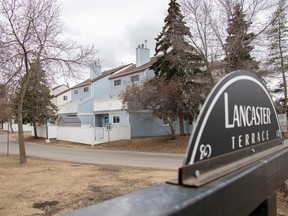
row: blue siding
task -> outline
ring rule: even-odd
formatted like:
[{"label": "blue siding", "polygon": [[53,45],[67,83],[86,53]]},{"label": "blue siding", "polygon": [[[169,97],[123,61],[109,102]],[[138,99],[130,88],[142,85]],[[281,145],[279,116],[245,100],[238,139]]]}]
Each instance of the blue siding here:
[{"label": "blue siding", "polygon": [[[125,91],[127,80],[127,78],[125,77],[120,77],[118,78],[117,78],[110,80],[110,95],[111,97],[118,96],[124,89]],[[114,86],[114,81],[117,80],[121,80],[121,85]],[[126,84],[125,82],[126,80]]]},{"label": "blue siding", "polygon": [[80,115],[82,114],[78,115],[79,118],[81,122],[81,125],[91,125],[91,127],[94,123],[93,114],[89,115]]},{"label": "blue siding", "polygon": [[113,117],[115,116],[119,116],[120,122],[117,124],[122,125],[127,125],[129,124],[128,119],[128,113],[123,111],[118,111],[120,112],[114,111],[115,112],[110,112],[109,114],[109,118],[110,124],[111,122],[113,126]]},{"label": "blue siding", "polygon": [[78,109],[78,113],[93,113],[93,106],[94,98],[91,98],[87,99],[84,101],[80,103],[79,102]]},{"label": "blue siding", "polygon": [[[82,124],[87,124],[94,125],[96,124],[95,120],[96,120],[93,114],[93,109],[94,101],[103,97],[109,95],[109,82],[108,77],[104,77],[104,78],[98,80],[93,83],[89,86],[89,90],[88,92],[84,92],[84,87],[73,89],[72,96],[72,100],[75,101],[79,101],[78,109],[77,112]],[[74,90],[78,90],[78,94],[73,94]]]},{"label": "blue siding", "polygon": [[93,92],[93,96],[94,100],[96,100],[109,95],[110,84],[109,83],[108,77],[104,77],[99,80],[95,81],[92,85]]},{"label": "blue siding", "polygon": [[[130,113],[129,115],[129,119],[131,127],[131,137],[143,137],[156,136],[171,135],[170,128],[168,125],[163,125],[163,121],[161,119],[153,117],[153,115],[148,113]],[[179,134],[179,122],[177,121],[173,123],[175,130],[175,134]],[[188,133],[189,129],[189,122],[187,121],[186,120],[184,125],[186,133]]]},{"label": "blue siding", "polygon": [[152,70],[146,70],[146,79],[148,80],[152,79],[155,75],[154,71]]},{"label": "blue siding", "polygon": [[[111,97],[116,96],[118,96],[121,92],[125,90],[127,85],[129,85],[131,82],[131,76],[139,75],[139,82],[137,83],[142,83],[145,79],[145,75],[144,71],[142,72],[136,73],[128,75],[122,77],[114,78],[110,80],[110,95]],[[121,85],[119,86],[114,86],[114,81],[120,79],[121,79]]]},{"label": "blue siding", "polygon": [[[81,101],[91,96],[91,86],[89,85],[85,86],[83,86],[78,88],[72,89],[72,100],[73,102],[77,101]],[[88,91],[86,92],[84,92],[84,88],[87,88],[88,86]],[[75,94],[75,91],[78,91],[78,94]]]}]

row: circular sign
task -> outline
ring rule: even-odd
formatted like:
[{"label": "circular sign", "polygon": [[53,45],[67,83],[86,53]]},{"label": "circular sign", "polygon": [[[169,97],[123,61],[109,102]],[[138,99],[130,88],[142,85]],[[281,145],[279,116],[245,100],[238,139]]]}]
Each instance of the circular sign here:
[{"label": "circular sign", "polygon": [[270,96],[262,80],[252,73],[244,71],[237,71],[227,75],[214,87],[203,106],[193,130],[189,143],[187,157],[185,160],[185,165],[193,164],[197,162],[220,156],[254,146],[262,145],[262,143],[269,142],[275,139],[281,138],[281,133],[276,112]]}]

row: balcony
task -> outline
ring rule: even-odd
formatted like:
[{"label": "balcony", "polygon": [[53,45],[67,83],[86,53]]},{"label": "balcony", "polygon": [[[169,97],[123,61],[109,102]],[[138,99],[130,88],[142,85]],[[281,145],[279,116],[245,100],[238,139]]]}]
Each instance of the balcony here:
[{"label": "balcony", "polygon": [[94,101],[94,108],[93,110],[94,112],[107,111],[121,110],[122,108],[122,101],[120,99],[112,98],[104,98],[106,99],[102,99]]}]

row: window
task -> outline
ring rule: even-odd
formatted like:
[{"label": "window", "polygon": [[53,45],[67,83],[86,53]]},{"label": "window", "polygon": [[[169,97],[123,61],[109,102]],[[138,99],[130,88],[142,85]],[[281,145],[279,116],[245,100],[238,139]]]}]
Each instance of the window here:
[{"label": "window", "polygon": [[78,90],[74,90],[74,94],[78,94]]},{"label": "window", "polygon": [[120,123],[120,117],[118,116],[113,116],[113,123]]},{"label": "window", "polygon": [[66,101],[64,100],[68,100],[68,96],[63,96],[63,100]]},{"label": "window", "polygon": [[166,118],[162,119],[163,121],[163,126],[167,126],[168,124],[168,120]]},{"label": "window", "polygon": [[114,80],[114,86],[118,86],[121,85],[121,79],[117,79],[119,80]]},{"label": "window", "polygon": [[89,87],[84,87],[84,92],[88,92],[89,91]]},{"label": "window", "polygon": [[131,76],[131,82],[134,82],[139,81],[139,75],[133,75],[135,76]]}]

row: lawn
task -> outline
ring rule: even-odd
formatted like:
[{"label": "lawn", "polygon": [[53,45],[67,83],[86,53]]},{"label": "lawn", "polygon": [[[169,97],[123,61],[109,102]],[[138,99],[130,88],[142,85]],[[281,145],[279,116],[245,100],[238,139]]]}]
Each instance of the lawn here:
[{"label": "lawn", "polygon": [[126,167],[120,166],[106,166],[71,163],[45,160],[32,158],[28,158],[28,163],[23,165],[19,165],[19,158],[15,156],[6,156],[0,155],[0,190],[1,194],[0,199],[0,215],[11,216],[17,215],[26,216],[31,215],[38,216],[43,215],[47,216],[52,215],[60,215],[67,212],[90,205],[148,187],[159,183],[163,183],[167,180],[175,178],[177,171]]},{"label": "lawn", "polygon": [[[102,201],[116,197],[154,185],[154,184],[163,183],[167,180],[175,178],[177,171],[126,167],[120,166],[106,166],[82,164],[53,161],[29,158],[28,163],[20,166],[18,157],[0,155],[0,215],[32,215],[36,216],[45,215],[60,215],[66,212],[98,203]],[[27,134],[25,139],[29,142],[34,142],[47,145],[57,145],[77,148],[122,150],[173,153],[185,153],[189,137],[180,137],[176,140],[172,140],[168,137],[142,138],[124,141],[112,142],[92,147],[87,145],[52,140],[50,144],[46,144],[44,139],[36,139]],[[288,195],[283,188],[277,192],[277,200],[278,216],[288,216]],[[10,139],[16,139],[18,134],[12,134]]]}]

